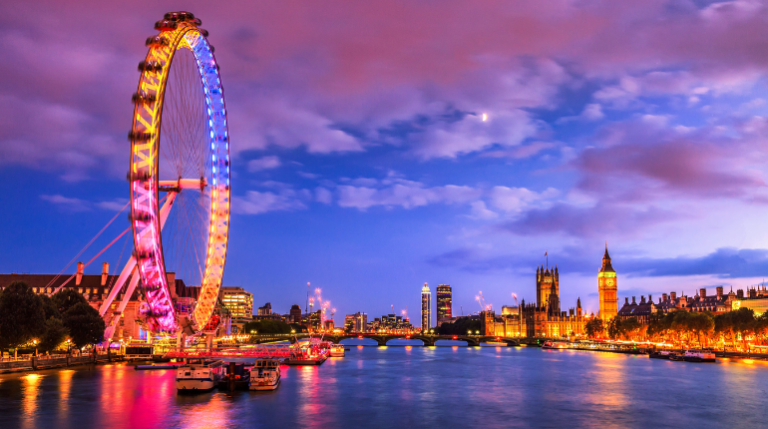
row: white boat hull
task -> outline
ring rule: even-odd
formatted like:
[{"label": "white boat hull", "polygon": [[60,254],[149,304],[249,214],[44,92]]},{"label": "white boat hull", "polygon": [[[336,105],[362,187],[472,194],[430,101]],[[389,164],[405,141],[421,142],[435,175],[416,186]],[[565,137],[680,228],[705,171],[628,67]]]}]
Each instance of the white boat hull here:
[{"label": "white boat hull", "polygon": [[280,383],[280,375],[273,379],[253,379],[252,377],[249,387],[250,390],[261,391],[266,391],[273,390],[277,389]]},{"label": "white boat hull", "polygon": [[182,380],[176,380],[176,386],[177,390],[184,391],[206,391],[211,390],[216,386],[216,381],[209,379],[201,379],[197,380],[193,379],[184,379]]}]

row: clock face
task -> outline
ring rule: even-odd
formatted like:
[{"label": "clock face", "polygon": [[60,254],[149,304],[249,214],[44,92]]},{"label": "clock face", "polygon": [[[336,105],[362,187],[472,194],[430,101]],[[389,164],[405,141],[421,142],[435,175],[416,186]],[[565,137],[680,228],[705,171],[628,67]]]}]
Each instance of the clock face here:
[{"label": "clock face", "polygon": [[613,286],[614,284],[614,280],[612,279],[608,279],[607,278],[606,283],[609,286]]}]

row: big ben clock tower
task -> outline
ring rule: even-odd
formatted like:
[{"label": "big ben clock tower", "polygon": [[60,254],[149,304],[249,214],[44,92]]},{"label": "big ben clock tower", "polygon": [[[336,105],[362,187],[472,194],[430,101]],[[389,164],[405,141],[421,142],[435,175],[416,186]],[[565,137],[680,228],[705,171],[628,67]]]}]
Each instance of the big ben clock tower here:
[{"label": "big ben clock tower", "polygon": [[611,264],[611,259],[608,252],[606,243],[605,251],[602,262],[602,266],[598,274],[599,304],[599,314],[601,319],[605,322],[607,322],[617,315],[618,310],[617,289],[617,280],[616,273]]}]

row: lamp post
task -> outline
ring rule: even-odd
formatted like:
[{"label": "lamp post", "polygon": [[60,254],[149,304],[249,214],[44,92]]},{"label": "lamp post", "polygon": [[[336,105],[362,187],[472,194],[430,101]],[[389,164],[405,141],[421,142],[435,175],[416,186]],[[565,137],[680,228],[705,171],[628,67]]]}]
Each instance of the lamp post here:
[{"label": "lamp post", "polygon": [[35,357],[39,356],[38,355],[38,347],[37,349],[38,340],[36,339],[34,340],[33,341],[33,342],[36,348],[35,351]]},{"label": "lamp post", "polygon": [[68,355],[71,355],[71,339],[68,338],[66,341],[67,345]]}]

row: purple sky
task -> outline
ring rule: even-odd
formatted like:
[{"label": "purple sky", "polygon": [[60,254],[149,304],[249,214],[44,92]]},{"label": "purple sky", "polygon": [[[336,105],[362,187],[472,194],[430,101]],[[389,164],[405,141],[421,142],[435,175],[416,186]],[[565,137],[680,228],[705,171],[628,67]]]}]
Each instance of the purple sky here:
[{"label": "purple sky", "polygon": [[[13,2],[0,6],[0,47],[4,55],[0,85],[0,157],[5,245],[0,251],[0,272],[58,272],[127,200],[128,130],[145,38],[154,33],[153,23],[169,10],[190,10],[202,19],[220,64],[229,114],[233,156],[233,220],[225,284],[241,285],[254,293],[257,305],[269,301],[281,312],[304,300],[307,280],[321,288],[341,314],[364,310],[374,316],[407,308],[417,320],[421,283],[454,285],[455,313],[478,311],[474,297],[480,290],[495,308],[512,303],[511,292],[533,301],[535,268],[547,250],[550,263],[560,266],[562,306],[571,307],[579,295],[588,311],[597,311],[596,276],[606,239],[619,275],[619,296],[626,296],[729,285],[739,289],[758,282],[768,273],[766,164],[768,119],[768,8],[760,1],[557,1],[443,1],[203,2]],[[117,225],[102,246],[128,225],[123,215]],[[116,267],[120,248],[104,254]]]}]

